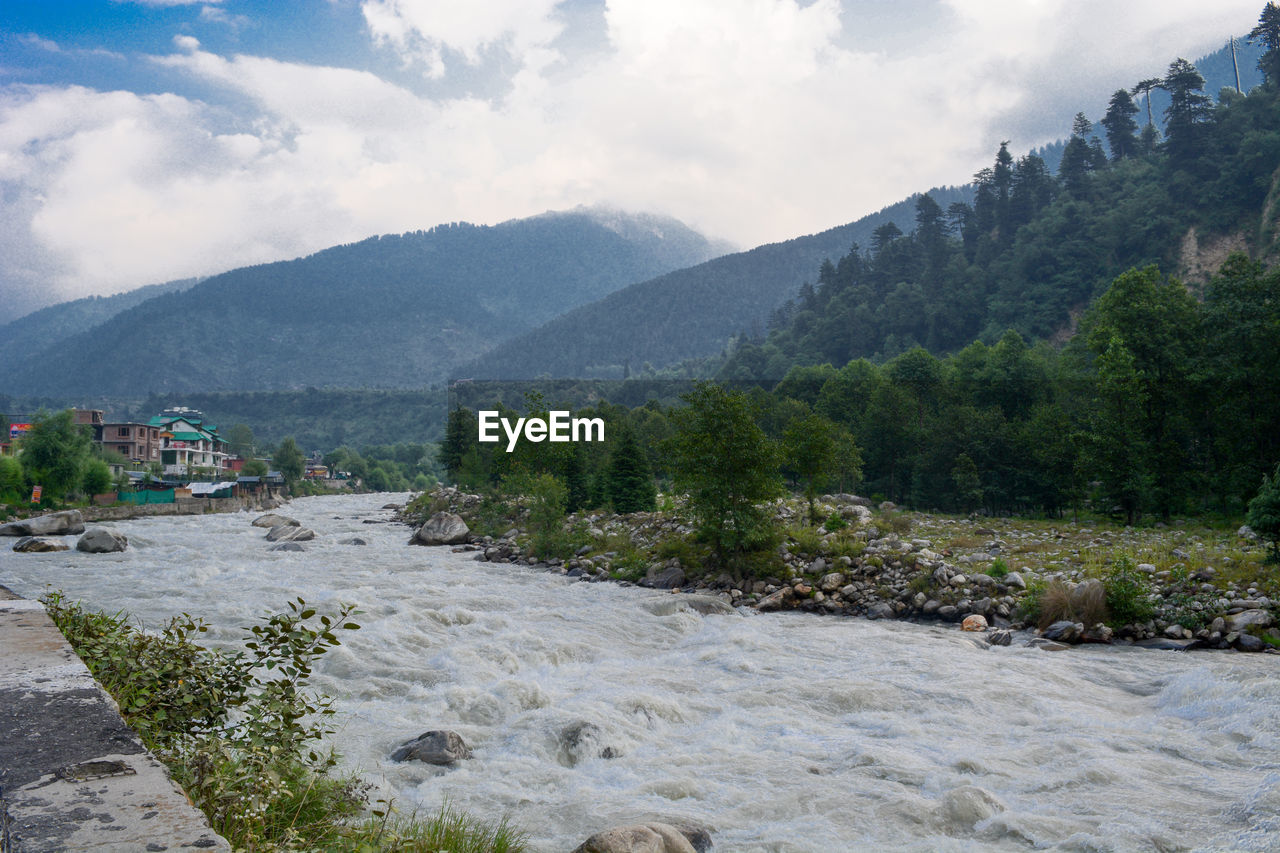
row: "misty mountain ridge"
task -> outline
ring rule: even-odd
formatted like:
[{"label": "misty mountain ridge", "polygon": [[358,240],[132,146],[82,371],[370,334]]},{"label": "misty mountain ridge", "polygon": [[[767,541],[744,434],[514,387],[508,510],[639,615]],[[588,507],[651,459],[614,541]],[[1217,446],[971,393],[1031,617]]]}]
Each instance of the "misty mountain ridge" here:
[{"label": "misty mountain ridge", "polygon": [[[156,391],[198,391],[318,387],[420,387],[445,378],[455,365],[515,334],[630,283],[704,261],[721,248],[672,218],[585,209],[484,226],[456,223],[399,235],[385,235],[327,249],[303,258],[247,267],[210,277],[184,291],[163,293],[117,313],[99,324],[25,353],[5,373],[2,390],[10,393],[138,395]],[[9,327],[25,335],[21,319]]]}]

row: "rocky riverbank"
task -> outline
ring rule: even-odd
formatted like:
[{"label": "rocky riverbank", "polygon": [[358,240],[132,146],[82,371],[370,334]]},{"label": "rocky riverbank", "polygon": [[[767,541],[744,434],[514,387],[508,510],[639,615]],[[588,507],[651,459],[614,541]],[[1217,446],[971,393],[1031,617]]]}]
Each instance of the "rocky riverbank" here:
[{"label": "rocky riverbank", "polygon": [[1248,529],[1217,531],[1190,523],[1139,529],[1011,519],[961,518],[902,513],[888,503],[875,507],[854,495],[824,495],[815,510],[822,526],[803,525],[807,510],[799,500],[781,500],[774,504],[775,519],[786,533],[778,549],[747,572],[704,571],[689,523],[676,511],[619,516],[594,513],[569,518],[565,529],[574,544],[571,556],[543,558],[531,549],[526,510],[449,488],[439,488],[402,511],[400,519],[429,535],[414,534],[419,544],[453,544],[459,550],[475,550],[477,560],[535,566],[588,581],[607,581],[716,596],[735,607],[886,619],[950,622],[986,634],[993,643],[1009,643],[1012,632],[1023,631],[1024,640],[1050,650],[1081,643],[1127,643],[1169,649],[1211,648],[1275,653],[1280,649],[1278,567],[1263,564],[1264,548]]}]

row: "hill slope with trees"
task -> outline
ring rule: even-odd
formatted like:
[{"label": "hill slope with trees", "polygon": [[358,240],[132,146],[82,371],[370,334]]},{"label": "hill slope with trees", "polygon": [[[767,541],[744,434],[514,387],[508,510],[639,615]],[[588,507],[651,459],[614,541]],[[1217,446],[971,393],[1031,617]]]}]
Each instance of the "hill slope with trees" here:
[{"label": "hill slope with trees", "polygon": [[[627,287],[593,303],[577,308],[526,334],[520,335],[459,369],[459,377],[511,379],[532,378],[541,375],[619,378],[650,363],[658,367],[685,359],[714,355],[743,328],[762,327],[772,310],[796,292],[825,258],[841,256],[857,241],[869,239],[876,227],[912,209],[910,198],[854,222],[811,235],[732,254]],[[970,198],[965,188],[944,188],[931,191],[949,202]]]},{"label": "hill slope with trees", "polygon": [[378,237],[325,250],[306,258],[239,269],[207,279],[185,291],[157,296],[15,362],[5,372],[0,390],[11,393],[141,395],[151,392],[350,387],[420,387],[448,376],[454,366],[502,340],[628,284],[706,260],[724,250],[673,219],[600,210],[581,210],[510,221],[496,226],[443,225],[428,231]]}]

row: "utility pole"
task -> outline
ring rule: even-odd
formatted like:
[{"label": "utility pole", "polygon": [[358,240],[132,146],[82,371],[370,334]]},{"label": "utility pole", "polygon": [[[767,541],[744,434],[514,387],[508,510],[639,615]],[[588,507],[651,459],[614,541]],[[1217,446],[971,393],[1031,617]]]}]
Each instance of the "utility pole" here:
[{"label": "utility pole", "polygon": [[1240,78],[1234,36],[1231,36],[1230,41],[1232,58],[1235,75],[1235,84],[1237,93],[1242,94]]}]

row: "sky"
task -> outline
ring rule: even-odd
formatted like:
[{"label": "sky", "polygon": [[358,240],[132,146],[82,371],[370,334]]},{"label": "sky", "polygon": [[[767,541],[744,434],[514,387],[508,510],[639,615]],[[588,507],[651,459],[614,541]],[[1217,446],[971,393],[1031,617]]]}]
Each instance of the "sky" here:
[{"label": "sky", "polygon": [[7,0],[0,4],[0,323],[50,303],[304,255],[332,245],[458,221],[486,224],[589,204],[666,214],[743,249],[835,227],[932,186],[966,183],[1005,139],[1019,152],[1066,136],[1079,110],[1097,120],[1113,90],[1162,73],[1174,57],[1202,57],[1253,28],[1261,0],[626,0]]}]

